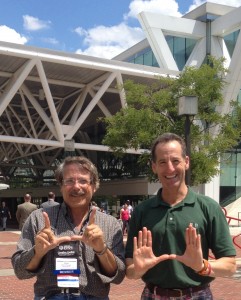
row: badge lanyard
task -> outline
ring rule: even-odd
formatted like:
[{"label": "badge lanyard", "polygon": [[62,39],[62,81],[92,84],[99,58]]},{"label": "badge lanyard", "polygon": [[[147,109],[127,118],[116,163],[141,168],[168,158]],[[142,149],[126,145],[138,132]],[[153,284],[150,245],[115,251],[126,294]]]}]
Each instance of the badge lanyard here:
[{"label": "badge lanyard", "polygon": [[[57,276],[57,283],[58,287],[70,288],[71,287],[79,287],[79,276],[80,272],[79,263],[79,242],[74,242],[63,243],[58,246],[54,249],[55,264],[55,268],[54,272]],[[89,211],[87,216],[84,222],[81,227],[79,234],[83,234],[83,228],[88,224],[91,210]],[[54,229],[52,230],[57,231],[57,226],[60,212],[62,204],[61,204],[58,211]],[[74,229],[68,218],[66,220],[71,229],[75,234]]]},{"label": "badge lanyard", "polygon": [[[86,218],[84,222],[81,227],[79,234],[82,235],[83,233],[83,228],[88,224],[90,216],[91,210],[92,209],[90,209]],[[54,228],[52,228],[55,233],[55,230],[57,227],[59,216],[62,205],[62,202],[59,206],[58,213],[57,212],[57,217],[56,219]],[[75,235],[74,229],[68,218],[66,218],[66,220],[69,226],[74,233]]]}]

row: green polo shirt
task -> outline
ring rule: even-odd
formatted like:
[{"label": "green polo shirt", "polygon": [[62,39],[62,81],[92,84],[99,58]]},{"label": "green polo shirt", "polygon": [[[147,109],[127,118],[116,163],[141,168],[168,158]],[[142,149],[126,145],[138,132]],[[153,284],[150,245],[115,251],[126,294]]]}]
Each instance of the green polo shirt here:
[{"label": "green polo shirt", "polygon": [[[145,227],[152,232],[152,246],[154,255],[159,256],[163,254],[175,254],[182,255],[185,251],[186,247],[185,240],[185,231],[191,222],[201,235],[203,254],[204,258],[208,259],[209,248],[210,248],[217,259],[226,256],[235,256],[236,252],[233,245],[226,219],[219,204],[212,199],[203,195],[195,193],[190,187],[188,193],[184,200],[172,207],[163,201],[161,195],[161,188],[157,195],[139,204],[134,210],[132,214],[126,247],[126,258],[133,258],[133,237],[138,236],[138,231]],[[175,260],[167,260],[158,264],[143,275],[144,282],[158,285],[164,288],[184,288],[192,286],[197,286],[211,282],[214,278],[202,276],[198,275],[194,270]]]}]

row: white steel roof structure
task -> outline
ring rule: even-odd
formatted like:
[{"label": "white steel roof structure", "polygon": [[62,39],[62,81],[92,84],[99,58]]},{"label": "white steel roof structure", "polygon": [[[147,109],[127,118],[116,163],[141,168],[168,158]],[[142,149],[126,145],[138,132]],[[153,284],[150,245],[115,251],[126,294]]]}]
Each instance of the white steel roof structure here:
[{"label": "white steel roof structure", "polygon": [[[54,51],[1,42],[0,44],[0,168],[21,166],[21,163],[15,163],[24,159],[24,163],[33,168],[49,168],[64,148],[72,147],[78,150],[111,151],[108,147],[93,142],[92,136],[98,127],[98,118],[114,114],[126,104],[124,90],[120,88],[125,80],[129,79],[142,83],[150,83],[155,81],[159,76],[169,74],[174,76],[179,73],[151,67],[134,65],[129,63]],[[129,149],[128,153],[140,153],[140,150]]]}]

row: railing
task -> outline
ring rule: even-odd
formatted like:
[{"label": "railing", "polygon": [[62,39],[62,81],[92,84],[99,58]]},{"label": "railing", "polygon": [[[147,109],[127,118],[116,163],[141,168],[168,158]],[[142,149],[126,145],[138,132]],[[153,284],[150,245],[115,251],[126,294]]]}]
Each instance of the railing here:
[{"label": "railing", "polygon": [[233,241],[234,245],[238,247],[240,249],[241,249],[241,245],[236,242],[236,239],[241,236],[241,233],[233,237]]},{"label": "railing", "polygon": [[227,211],[224,206],[223,208],[222,206],[222,209],[227,220],[227,221],[229,225],[231,221],[234,220],[240,222],[241,222],[241,219],[239,218],[232,217],[227,215]]},{"label": "railing", "polygon": [[[227,209],[226,211],[225,207],[222,207],[222,209],[227,220],[227,221],[229,225],[231,221],[234,220],[240,222],[241,222],[241,219],[233,217],[227,215]],[[241,233],[240,233],[237,235],[233,236],[232,240],[234,245],[240,249],[241,249],[241,245],[236,242],[237,239],[240,235],[241,237]],[[209,253],[209,256],[211,259],[215,259],[215,257],[210,254]]]},{"label": "railing", "polygon": [[[227,221],[229,225],[231,221],[234,220],[240,222],[241,222],[241,219],[233,217],[227,215],[227,211],[223,206],[222,209],[224,212],[224,214],[227,220]],[[237,239],[240,235],[241,237],[241,233],[238,234],[233,237],[233,241],[234,245],[240,249],[241,249],[241,245],[236,242]]]}]

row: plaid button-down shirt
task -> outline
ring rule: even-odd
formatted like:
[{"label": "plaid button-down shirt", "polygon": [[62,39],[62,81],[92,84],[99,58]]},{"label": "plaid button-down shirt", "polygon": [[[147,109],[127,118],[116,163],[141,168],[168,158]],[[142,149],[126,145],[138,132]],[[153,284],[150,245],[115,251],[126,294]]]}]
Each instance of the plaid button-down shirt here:
[{"label": "plaid button-down shirt", "polygon": [[[96,214],[95,222],[102,230],[104,234],[106,243],[108,247],[114,255],[117,265],[117,272],[113,277],[109,277],[103,274],[100,267],[98,259],[94,253],[93,249],[84,243],[79,242],[79,256],[80,270],[79,285],[81,293],[98,297],[104,297],[108,296],[110,288],[110,283],[120,284],[125,276],[124,249],[121,227],[118,221],[112,216],[97,211]],[[58,291],[56,274],[55,276],[54,271],[55,267],[54,250],[49,251],[45,256],[36,272],[31,272],[25,269],[34,255],[34,241],[37,233],[45,227],[42,209],[38,209],[31,214],[27,220],[22,231],[17,247],[17,251],[12,255],[12,263],[16,276],[20,279],[27,279],[36,276],[37,278],[34,288],[35,295],[43,296],[52,291]],[[48,214],[51,225],[57,237],[64,236],[71,236],[78,233],[74,227],[66,206],[63,202],[63,205],[51,207],[45,210]]]}]

